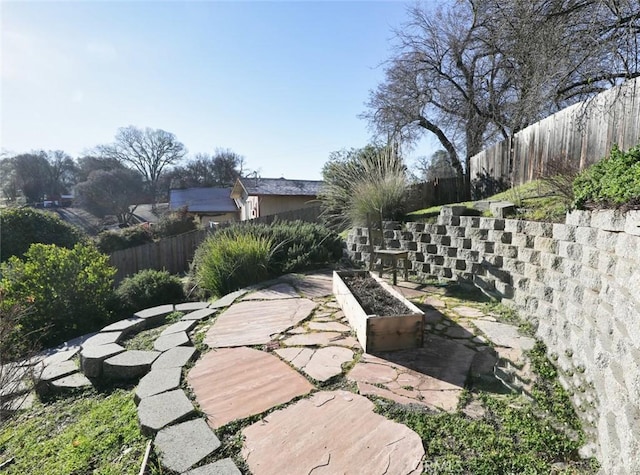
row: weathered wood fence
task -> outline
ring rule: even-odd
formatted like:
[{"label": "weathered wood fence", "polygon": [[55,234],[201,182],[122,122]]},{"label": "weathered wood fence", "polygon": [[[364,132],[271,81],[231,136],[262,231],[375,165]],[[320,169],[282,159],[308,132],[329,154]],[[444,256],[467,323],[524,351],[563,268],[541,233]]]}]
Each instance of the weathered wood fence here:
[{"label": "weathered wood fence", "polygon": [[528,182],[537,178],[544,173],[551,161],[563,161],[577,166],[582,169],[608,155],[613,145],[617,144],[620,149],[627,150],[640,143],[640,77],[604,92],[587,101],[566,108],[518,132],[511,138],[485,150],[471,158],[470,169],[472,180],[479,175],[486,174],[496,179],[502,178],[516,185]]},{"label": "weathered wood fence", "polygon": [[202,230],[197,230],[163,239],[159,241],[114,252],[110,256],[110,264],[117,269],[115,280],[116,284],[128,276],[145,269],[165,270],[172,274],[178,274],[189,270],[189,265],[198,246],[205,238],[209,232]]},{"label": "weathered wood fence", "polygon": [[406,202],[407,211],[413,211],[433,206],[457,202],[462,201],[464,186],[456,176],[451,178],[441,178],[419,183],[412,184],[407,195],[407,204]]},{"label": "weathered wood fence", "polygon": [[[188,271],[196,249],[212,230],[199,230],[163,239],[159,241],[114,252],[110,256],[110,264],[117,269],[114,282],[118,283],[128,276],[145,269],[165,270],[172,274],[178,274]],[[308,222],[317,222],[320,214],[320,205],[289,211],[274,215],[261,217],[250,221],[232,222],[239,224],[253,224],[257,223],[272,224],[275,220],[282,221],[289,221],[300,220]],[[222,223],[219,227],[224,227],[233,223]]]}]

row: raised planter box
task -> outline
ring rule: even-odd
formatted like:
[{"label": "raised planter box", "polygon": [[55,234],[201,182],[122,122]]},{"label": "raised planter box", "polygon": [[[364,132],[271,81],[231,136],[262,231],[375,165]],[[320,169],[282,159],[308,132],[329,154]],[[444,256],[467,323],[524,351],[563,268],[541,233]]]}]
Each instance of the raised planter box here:
[{"label": "raised planter box", "polygon": [[[370,353],[378,351],[385,351],[416,348],[421,347],[423,343],[424,313],[385,282],[368,271],[333,271],[333,292],[337,301],[341,307],[365,352]],[[347,276],[355,274],[367,274],[377,281],[383,289],[404,304],[407,309],[407,314],[389,315],[368,315],[341,276]]]}]

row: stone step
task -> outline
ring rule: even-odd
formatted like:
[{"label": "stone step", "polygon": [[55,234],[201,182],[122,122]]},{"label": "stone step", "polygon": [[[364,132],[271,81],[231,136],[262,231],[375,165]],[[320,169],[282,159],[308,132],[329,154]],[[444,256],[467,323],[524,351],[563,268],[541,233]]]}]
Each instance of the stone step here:
[{"label": "stone step", "polygon": [[180,320],[188,320],[199,321],[204,320],[208,318],[217,312],[217,309],[211,308],[206,308],[198,310],[185,314]]},{"label": "stone step", "polygon": [[116,380],[127,380],[139,378],[145,375],[150,369],[153,362],[160,356],[160,352],[152,351],[130,350],[118,354],[105,360],[103,364],[103,373],[105,377]]},{"label": "stone step", "polygon": [[52,390],[57,393],[62,392],[72,391],[85,389],[91,387],[92,385],[91,381],[84,375],[81,373],[77,372],[72,374],[55,380],[50,383]]},{"label": "stone step", "polygon": [[180,385],[182,369],[179,367],[172,367],[174,368],[157,369],[153,369],[141,379],[135,391],[135,401],[137,405],[141,399],[168,391],[178,389]]},{"label": "stone step", "polygon": [[179,346],[170,349],[162,353],[152,365],[152,370],[159,369],[177,367],[181,368],[191,360],[196,353],[196,347]]},{"label": "stone step", "polygon": [[162,336],[160,336],[154,341],[153,346],[156,351],[163,352],[175,347],[182,346],[190,346],[191,342],[186,332],[183,331],[178,333],[173,333]]},{"label": "stone step", "polygon": [[145,324],[144,327],[148,329],[162,324],[165,320],[166,316],[174,311],[174,307],[173,304],[167,304],[149,308],[135,313],[134,316],[145,320]]},{"label": "stone step", "polygon": [[226,458],[185,472],[182,475],[241,475],[241,473],[231,458]]},{"label": "stone step", "polygon": [[196,326],[198,322],[197,320],[181,320],[171,325],[161,332],[160,336],[164,336],[176,333],[184,332],[188,332]]},{"label": "stone step", "polygon": [[195,419],[168,427],[159,431],[154,440],[154,444],[158,452],[161,464],[166,468],[180,473],[186,471],[218,449],[222,444],[203,419]]},{"label": "stone step", "polygon": [[107,359],[126,351],[125,348],[115,343],[104,345],[83,348],[80,354],[81,370],[88,378],[98,377],[102,376],[103,362]]},{"label": "stone step", "polygon": [[130,334],[134,334],[138,332],[144,328],[145,324],[145,319],[136,316],[118,321],[107,326],[102,329],[101,332],[121,331],[124,337]]},{"label": "stone step", "polygon": [[141,430],[146,435],[153,435],[166,426],[178,423],[194,413],[194,407],[182,390],[178,389],[147,397],[141,400],[138,406],[138,414]]},{"label": "stone step", "polygon": [[186,312],[203,309],[209,307],[209,302],[185,302],[187,303],[175,304],[175,310],[177,311]]}]

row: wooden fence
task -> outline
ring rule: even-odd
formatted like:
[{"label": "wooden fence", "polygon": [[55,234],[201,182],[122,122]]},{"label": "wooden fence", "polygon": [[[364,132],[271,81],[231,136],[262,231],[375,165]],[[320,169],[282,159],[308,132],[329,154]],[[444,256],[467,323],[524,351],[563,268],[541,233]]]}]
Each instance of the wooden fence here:
[{"label": "wooden fence", "polygon": [[458,202],[462,201],[464,186],[456,176],[452,178],[442,178],[420,183],[411,184],[406,205],[408,212],[426,208],[433,206]]},{"label": "wooden fence", "polygon": [[208,234],[206,230],[198,230],[163,239],[159,241],[114,252],[110,256],[110,264],[117,269],[115,280],[116,284],[128,276],[145,269],[165,270],[172,274],[178,274],[187,271],[196,249]]},{"label": "wooden fence", "polygon": [[471,158],[470,169],[472,180],[479,175],[486,174],[496,179],[503,178],[517,185],[536,179],[545,171],[552,160],[560,160],[565,161],[582,169],[608,155],[613,145],[617,144],[620,149],[627,150],[640,143],[640,77],[604,92],[587,101],[566,108],[518,132],[511,138],[485,150]]},{"label": "wooden fence", "polygon": [[[195,252],[198,246],[212,230],[199,230],[163,239],[159,241],[114,252],[110,256],[110,264],[117,269],[114,282],[118,283],[128,276],[145,269],[165,270],[172,274],[178,274],[188,271]],[[272,224],[275,220],[282,221],[300,220],[308,222],[317,222],[320,212],[320,205],[263,217],[248,221],[221,223],[218,227],[223,227],[233,224],[253,224],[257,223]]]}]

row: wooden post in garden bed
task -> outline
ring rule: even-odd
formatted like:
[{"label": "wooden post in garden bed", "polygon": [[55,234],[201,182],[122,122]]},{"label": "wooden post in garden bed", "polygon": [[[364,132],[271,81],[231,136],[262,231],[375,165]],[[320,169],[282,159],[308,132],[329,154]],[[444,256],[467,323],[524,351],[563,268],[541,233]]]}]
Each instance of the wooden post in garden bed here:
[{"label": "wooden post in garden bed", "polygon": [[[355,333],[364,351],[368,353],[421,347],[423,343],[424,313],[384,281],[367,271],[333,271],[333,292],[337,300]],[[376,280],[382,289],[400,301],[407,309],[406,314],[384,315],[368,315],[361,305],[358,299],[353,293],[342,277],[356,274],[363,274]]]}]

